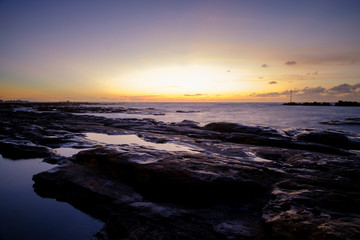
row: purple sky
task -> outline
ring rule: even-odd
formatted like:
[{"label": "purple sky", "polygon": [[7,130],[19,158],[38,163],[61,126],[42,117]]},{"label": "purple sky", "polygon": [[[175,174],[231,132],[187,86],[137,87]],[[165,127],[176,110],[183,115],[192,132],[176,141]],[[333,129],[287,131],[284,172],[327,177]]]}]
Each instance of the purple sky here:
[{"label": "purple sky", "polygon": [[[296,90],[305,99],[336,100],[340,98],[347,100],[360,100],[360,41],[360,0],[311,0],[296,1],[268,0],[176,1],[126,1],[74,0],[70,1],[34,0],[0,0],[0,99],[65,100],[121,101],[125,100],[144,101],[179,100],[206,101],[282,101],[288,90]],[[347,93],[331,91],[344,84],[350,86]],[[307,91],[318,88],[325,91]]]}]

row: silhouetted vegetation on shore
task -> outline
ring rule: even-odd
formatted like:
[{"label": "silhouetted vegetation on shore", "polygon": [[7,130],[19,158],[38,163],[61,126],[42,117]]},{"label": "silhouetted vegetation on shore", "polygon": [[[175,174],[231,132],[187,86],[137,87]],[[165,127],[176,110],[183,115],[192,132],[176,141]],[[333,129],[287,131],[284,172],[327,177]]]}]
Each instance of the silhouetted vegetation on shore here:
[{"label": "silhouetted vegetation on shore", "polygon": [[293,102],[283,103],[283,105],[300,106],[360,106],[360,104],[359,102],[347,101],[341,101],[341,100],[333,104],[328,102],[307,102],[299,103]]},{"label": "silhouetted vegetation on shore", "polygon": [[360,102],[357,102],[353,101],[355,102],[349,101],[337,101],[339,102],[335,103],[335,106],[360,106]]}]

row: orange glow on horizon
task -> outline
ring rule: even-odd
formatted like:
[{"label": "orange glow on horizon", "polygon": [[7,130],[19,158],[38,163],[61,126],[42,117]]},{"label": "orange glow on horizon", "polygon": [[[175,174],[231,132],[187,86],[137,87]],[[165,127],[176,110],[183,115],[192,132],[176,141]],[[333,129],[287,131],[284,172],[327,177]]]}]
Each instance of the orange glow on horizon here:
[{"label": "orange glow on horizon", "polygon": [[237,73],[235,74],[223,67],[222,68],[214,65],[172,65],[168,66],[146,67],[146,68],[130,72],[118,78],[112,80],[115,86],[123,92],[134,94],[140,94],[144,93],[153,94],[174,95],[184,94],[215,94],[226,93],[237,88],[242,78],[241,74]]}]

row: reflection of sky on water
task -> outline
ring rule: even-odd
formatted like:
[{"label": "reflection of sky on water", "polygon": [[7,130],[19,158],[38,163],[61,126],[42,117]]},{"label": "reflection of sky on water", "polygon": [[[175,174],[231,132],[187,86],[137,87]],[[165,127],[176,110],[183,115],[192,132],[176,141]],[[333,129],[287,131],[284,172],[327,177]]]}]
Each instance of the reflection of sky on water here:
[{"label": "reflection of sky on water", "polygon": [[172,143],[156,143],[148,142],[140,138],[136,135],[132,134],[128,135],[111,135],[96,133],[86,133],[86,135],[88,139],[107,144],[119,144],[137,145],[154,148],[158,150],[171,151],[194,151],[190,148],[185,146]]},{"label": "reflection of sky on water", "polygon": [[53,149],[60,155],[66,157],[70,157],[79,152],[83,150],[87,150],[85,149],[79,149],[67,147],[62,147],[58,148]]},{"label": "reflection of sky on water", "polygon": [[37,173],[51,169],[55,166],[42,162],[42,159],[17,160],[15,161],[4,158],[0,155],[0,239],[10,239],[14,240],[21,239],[34,239],[41,240],[56,239],[60,240],[65,239],[89,239],[95,233],[100,230],[103,224],[99,221],[91,218],[68,204],[51,199],[40,198],[33,190],[32,185],[33,185],[32,176]]}]

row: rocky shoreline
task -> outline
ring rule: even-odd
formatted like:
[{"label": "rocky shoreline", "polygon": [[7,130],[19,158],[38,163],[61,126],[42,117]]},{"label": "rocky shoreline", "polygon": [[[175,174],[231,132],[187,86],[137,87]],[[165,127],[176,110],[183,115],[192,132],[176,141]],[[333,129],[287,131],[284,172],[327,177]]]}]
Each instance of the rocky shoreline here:
[{"label": "rocky shoreline", "polygon": [[[97,239],[360,239],[360,172],[359,141],[340,132],[328,131],[278,131],[269,128],[245,126],[231,123],[211,123],[201,127],[195,122],[189,120],[178,123],[166,123],[149,119],[111,119],[86,115],[70,114],[76,112],[111,111],[96,107],[42,104],[38,105],[28,103],[26,111],[16,104],[0,104],[0,154],[11,159],[43,158],[47,162],[58,164],[57,168],[34,175],[34,190],[41,196],[67,202],[84,212],[104,222],[105,227],[93,236]],[[187,147],[189,151],[160,150],[154,147],[131,144],[102,143],[88,138],[86,132],[111,135],[135,135],[145,141],[162,146],[173,144]],[[60,156],[55,150],[62,147],[82,149],[79,153],[71,157]],[[132,111],[127,108],[120,111]]]}]

